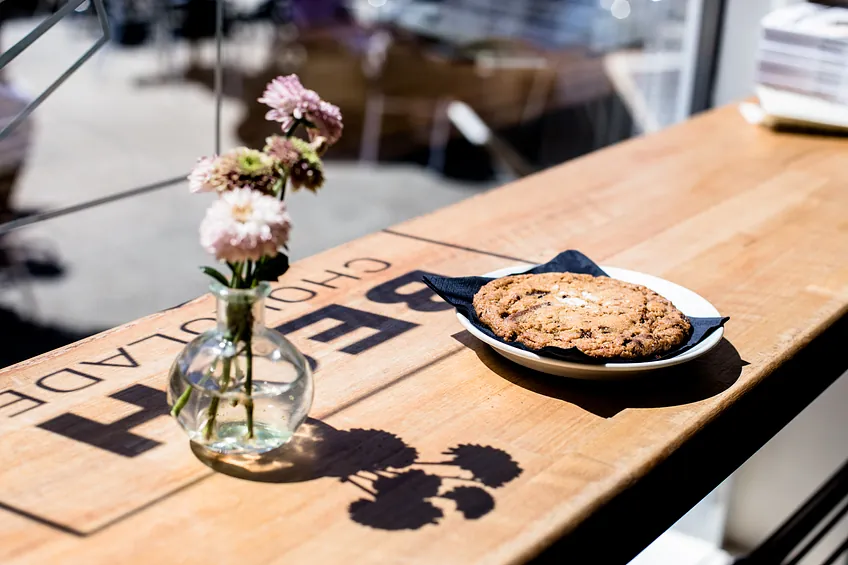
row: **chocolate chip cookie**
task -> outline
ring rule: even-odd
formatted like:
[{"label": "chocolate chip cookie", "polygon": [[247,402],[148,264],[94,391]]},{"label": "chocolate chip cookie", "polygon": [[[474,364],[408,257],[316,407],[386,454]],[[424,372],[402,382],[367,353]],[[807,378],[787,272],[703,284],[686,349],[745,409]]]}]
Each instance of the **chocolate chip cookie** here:
[{"label": "chocolate chip cookie", "polygon": [[590,357],[609,359],[644,359],[658,356],[685,343],[692,328],[688,319],[668,300],[646,287],[606,277],[568,273],[546,273],[533,275],[514,275],[493,280],[482,287],[474,296],[473,305],[478,316],[495,334],[508,341],[517,341],[534,350],[546,347],[576,348]]}]

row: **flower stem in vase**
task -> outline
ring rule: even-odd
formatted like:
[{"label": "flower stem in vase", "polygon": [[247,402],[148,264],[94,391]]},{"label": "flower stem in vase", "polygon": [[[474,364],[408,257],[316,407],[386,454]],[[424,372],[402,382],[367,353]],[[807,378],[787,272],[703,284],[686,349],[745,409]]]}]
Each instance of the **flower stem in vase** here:
[{"label": "flower stem in vase", "polygon": [[[208,441],[211,437],[215,424],[220,397],[216,396],[211,399],[207,414],[207,420],[205,428],[205,439]],[[226,390],[229,384],[232,358],[224,358],[222,362],[222,374],[220,388],[220,393],[223,394]]]},{"label": "flower stem in vase", "polygon": [[254,437],[253,404],[253,358],[252,344],[253,328],[254,319],[250,304],[248,304],[238,311],[239,336],[243,341],[243,346],[242,350],[245,356],[245,380],[244,384],[245,398],[243,402],[246,412],[247,439],[251,439]]},{"label": "flower stem in vase", "polygon": [[247,434],[248,439],[254,438],[254,424],[253,415],[254,405],[252,396],[253,392],[253,356],[251,342],[251,336],[249,332],[246,341],[246,348],[245,352],[246,360],[246,366],[245,389],[246,397],[244,404],[246,412]]},{"label": "flower stem in vase", "polygon": [[[170,414],[174,417],[178,417],[181,412],[192,396],[193,387],[189,384],[177,400],[171,410]],[[219,359],[215,359],[211,366],[205,371],[203,376],[198,383],[199,387],[211,378],[218,365]]]},{"label": "flower stem in vase", "polygon": [[185,406],[189,400],[192,392],[192,387],[188,386],[183,392],[174,404],[170,412],[173,417],[177,417]]}]

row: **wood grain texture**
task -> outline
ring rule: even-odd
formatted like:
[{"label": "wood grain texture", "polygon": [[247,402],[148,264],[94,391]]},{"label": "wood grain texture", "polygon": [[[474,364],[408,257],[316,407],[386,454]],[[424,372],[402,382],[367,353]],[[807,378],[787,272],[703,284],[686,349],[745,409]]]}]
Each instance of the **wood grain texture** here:
[{"label": "wood grain texture", "polygon": [[[163,411],[142,408],[164,391],[167,369],[184,342],[212,322],[214,305],[207,296],[0,371],[0,451],[8,462],[0,470],[0,561],[11,564],[48,563],[512,563],[525,561],[568,532],[687,442],[694,435],[848,311],[848,171],[844,164],[847,140],[778,134],[746,125],[733,108],[724,108],[650,137],[630,141],[296,263],[268,302],[267,320],[272,327],[312,314],[315,321],[287,336],[317,363],[313,419],[284,452],[251,464],[248,479],[225,461],[209,462],[227,473],[215,473],[195,456],[183,434]],[[544,377],[511,365],[461,331],[452,310],[441,309],[418,281],[418,270],[447,275],[477,274],[522,261],[543,261],[568,248],[577,248],[599,262],[659,275],[695,290],[731,317],[723,343],[712,354],[642,384],[595,386]],[[486,446],[520,468],[520,474],[474,481],[498,465],[479,470],[453,465],[449,449],[468,444]],[[340,322],[314,316],[320,315],[382,315],[380,324],[321,341],[314,338]],[[425,482],[410,481],[389,491],[373,514],[351,510],[369,505],[386,479],[413,471],[436,479],[437,493]],[[79,432],[66,413],[114,427],[98,435]],[[453,497],[460,485],[476,486],[476,502],[459,504]],[[346,473],[346,465],[369,460],[386,449],[381,465]],[[416,451],[408,462],[388,464],[390,460],[409,447]],[[441,515],[427,523],[409,526],[431,509],[427,504]],[[118,434],[122,421],[132,436]]]}]

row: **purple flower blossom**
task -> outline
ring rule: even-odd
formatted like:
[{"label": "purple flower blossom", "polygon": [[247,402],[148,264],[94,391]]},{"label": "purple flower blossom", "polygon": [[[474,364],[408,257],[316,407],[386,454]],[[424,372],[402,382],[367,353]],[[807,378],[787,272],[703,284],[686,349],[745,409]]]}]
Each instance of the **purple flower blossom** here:
[{"label": "purple flower blossom", "polygon": [[292,75],[277,77],[268,84],[262,97],[257,100],[267,105],[272,109],[266,114],[266,119],[280,123],[283,131],[288,132],[298,121],[305,120],[309,134],[311,140],[318,136],[326,138],[328,146],[336,143],[341,136],[343,128],[342,116],[338,107],[321,99],[317,93],[303,87],[297,75]]}]

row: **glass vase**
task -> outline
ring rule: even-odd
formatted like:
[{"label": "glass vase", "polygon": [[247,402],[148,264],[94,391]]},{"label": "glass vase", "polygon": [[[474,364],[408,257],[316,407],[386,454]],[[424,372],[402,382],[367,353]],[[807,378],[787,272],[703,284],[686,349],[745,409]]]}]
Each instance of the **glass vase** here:
[{"label": "glass vase", "polygon": [[304,356],[280,333],[264,326],[264,301],[270,290],[268,283],[261,283],[253,289],[232,289],[214,282],[210,289],[217,298],[217,326],[197,337],[184,348],[173,363],[169,377],[168,400],[172,413],[193,442],[220,454],[259,454],[286,444],[306,418],[313,400],[313,381],[310,368]]}]

